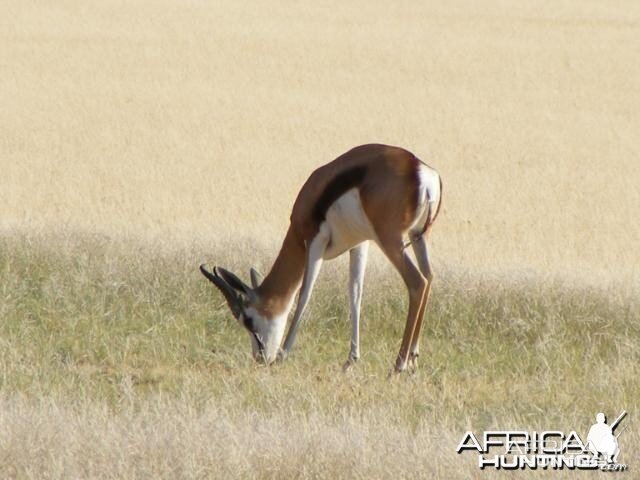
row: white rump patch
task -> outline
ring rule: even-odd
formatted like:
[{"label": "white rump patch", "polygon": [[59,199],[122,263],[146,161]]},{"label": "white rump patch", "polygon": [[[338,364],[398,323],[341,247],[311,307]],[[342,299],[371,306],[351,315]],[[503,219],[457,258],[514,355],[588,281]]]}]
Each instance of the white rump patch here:
[{"label": "white rump patch", "polygon": [[434,170],[423,164],[421,164],[418,171],[419,184],[418,187],[418,203],[416,211],[416,216],[410,230],[417,230],[421,231],[425,224],[430,208],[432,218],[436,211],[440,201],[440,181],[438,173]]}]

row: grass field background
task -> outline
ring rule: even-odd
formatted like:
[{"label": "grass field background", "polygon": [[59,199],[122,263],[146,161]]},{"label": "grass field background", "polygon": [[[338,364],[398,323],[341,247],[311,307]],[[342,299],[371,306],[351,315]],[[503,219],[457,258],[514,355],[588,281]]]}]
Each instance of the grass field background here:
[{"label": "grass field background", "polygon": [[88,2],[7,2],[1,17],[3,74],[0,83],[2,164],[0,218],[5,229],[31,227],[66,231],[89,230],[112,236],[139,236],[165,242],[226,239],[257,235],[268,247],[281,239],[296,192],[312,170],[357,144],[375,142],[403,145],[442,173],[444,180],[445,209],[433,239],[436,258],[456,265],[493,270],[514,269],[627,282],[638,277],[636,247],[640,232],[635,208],[640,204],[638,127],[640,109],[638,43],[640,8],[637,2],[529,2],[515,6],[501,2],[407,2],[382,7],[363,2],[309,4],[254,2]]},{"label": "grass field background", "polygon": [[[453,453],[465,429],[502,428],[588,430],[597,411],[629,410],[621,459],[637,469],[640,332],[640,229],[636,207],[640,204],[640,5],[636,2],[489,2],[312,3],[280,2],[3,2],[0,7],[0,411],[0,476],[21,478],[390,477],[476,478],[475,457]],[[248,339],[195,268],[203,261],[225,265],[245,275],[252,264],[265,273],[277,252],[296,193],[310,172],[353,146],[371,141],[405,146],[443,175],[445,204],[431,237],[436,276],[418,373],[387,379],[402,331],[407,301],[399,278],[376,252],[365,283],[362,363],[346,375],[339,369],[348,352],[345,259],[326,264],[291,361],[270,369],[252,364]],[[548,478],[576,478],[579,472],[548,472]]]}]

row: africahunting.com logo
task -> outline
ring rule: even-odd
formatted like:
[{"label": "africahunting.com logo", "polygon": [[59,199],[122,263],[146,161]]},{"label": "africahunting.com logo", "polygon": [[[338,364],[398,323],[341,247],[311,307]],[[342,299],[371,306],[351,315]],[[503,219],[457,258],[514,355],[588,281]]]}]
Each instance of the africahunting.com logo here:
[{"label": "africahunting.com logo", "polygon": [[627,471],[627,464],[617,463],[620,450],[618,439],[624,429],[615,434],[614,432],[626,415],[624,410],[611,425],[607,425],[605,415],[601,413],[596,414],[596,422],[591,427],[584,442],[574,429],[567,434],[561,431],[553,431],[531,432],[515,430],[511,431],[486,431],[478,438],[471,430],[465,433],[456,450],[458,454],[467,451],[478,451],[478,468],[513,469],[569,469],[615,471]]}]

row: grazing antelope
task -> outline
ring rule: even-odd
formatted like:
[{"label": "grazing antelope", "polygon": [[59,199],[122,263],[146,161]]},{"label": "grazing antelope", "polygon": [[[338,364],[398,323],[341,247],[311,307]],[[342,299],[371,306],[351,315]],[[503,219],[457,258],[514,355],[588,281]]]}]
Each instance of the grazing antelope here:
[{"label": "grazing antelope", "polygon": [[[294,204],[290,219],[290,225],[279,253],[269,273],[263,280],[253,268],[250,272],[251,287],[227,270],[216,266],[211,273],[202,265],[199,270],[223,293],[234,317],[250,332],[254,359],[270,363],[280,356],[284,359],[292,347],[301,320],[323,261],[337,257],[348,250],[350,255],[349,296],[352,327],[350,352],[345,369],[359,359],[359,331],[360,309],[369,239],[376,242],[402,277],[409,292],[409,308],[403,338],[394,369],[399,372],[417,365],[420,332],[433,277],[425,237],[429,232],[440,210],[442,183],[438,173],[409,152],[401,148],[376,144],[370,144],[354,148],[313,172],[301,189]],[[301,289],[292,322],[281,351],[280,346],[289,313],[301,284]],[[418,263],[418,268],[405,250],[410,243]],[[409,243],[404,242],[407,235]]]}]

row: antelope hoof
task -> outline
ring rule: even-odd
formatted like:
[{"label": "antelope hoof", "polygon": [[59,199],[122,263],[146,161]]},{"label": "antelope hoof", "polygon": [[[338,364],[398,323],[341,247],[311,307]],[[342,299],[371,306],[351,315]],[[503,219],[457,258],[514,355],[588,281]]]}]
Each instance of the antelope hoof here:
[{"label": "antelope hoof", "polygon": [[279,348],[276,358],[275,363],[283,363],[288,357],[288,353],[286,350],[280,349]]},{"label": "antelope hoof", "polygon": [[344,372],[348,371],[350,369],[357,363],[358,359],[359,358],[355,357],[349,356],[348,360],[345,362],[342,368]]},{"label": "antelope hoof", "polygon": [[403,360],[398,359],[395,366],[393,373],[397,374],[406,371],[407,367],[407,360],[401,361]]},{"label": "antelope hoof", "polygon": [[417,353],[411,353],[408,360],[408,368],[412,371],[416,371],[418,368],[418,361],[419,353],[415,352]]}]

